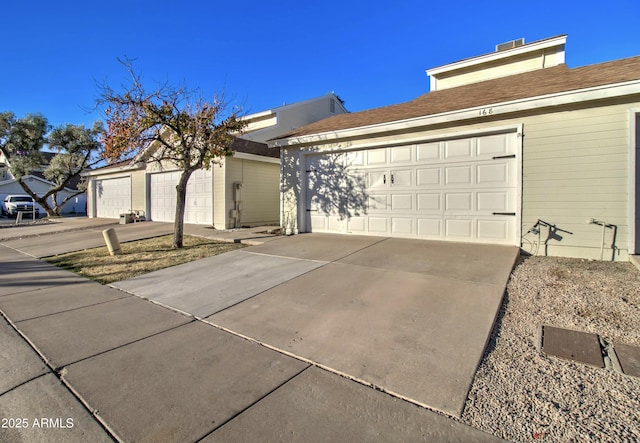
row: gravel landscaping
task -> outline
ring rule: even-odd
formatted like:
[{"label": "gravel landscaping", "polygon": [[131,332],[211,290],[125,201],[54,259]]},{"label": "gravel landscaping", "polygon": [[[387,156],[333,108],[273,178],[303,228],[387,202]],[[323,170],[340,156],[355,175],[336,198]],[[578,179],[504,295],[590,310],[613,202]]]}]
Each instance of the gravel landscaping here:
[{"label": "gravel landscaping", "polygon": [[615,360],[607,363],[605,368],[597,368],[580,363],[546,355],[540,351],[540,327],[545,325],[598,334],[607,346],[618,343],[640,346],[640,272],[631,264],[548,257],[520,257],[509,282],[504,302],[484,358],[478,370],[461,420],[474,427],[510,441],[555,441],[559,442],[586,441],[640,441],[640,378],[625,375],[616,370]]}]

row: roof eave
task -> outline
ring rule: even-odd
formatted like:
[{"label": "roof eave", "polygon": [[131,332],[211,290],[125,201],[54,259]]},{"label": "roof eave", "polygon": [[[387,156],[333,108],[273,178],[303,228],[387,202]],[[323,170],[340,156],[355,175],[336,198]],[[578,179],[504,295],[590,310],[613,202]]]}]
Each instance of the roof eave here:
[{"label": "roof eave", "polygon": [[369,136],[380,133],[399,131],[415,128],[478,118],[486,116],[504,115],[523,111],[589,101],[626,96],[636,94],[640,95],[640,79],[613,84],[593,87],[497,103],[489,103],[479,106],[413,118],[345,129],[278,139],[268,142],[269,148],[281,148],[336,140],[364,136]]},{"label": "roof eave", "polygon": [[132,170],[144,169],[144,163],[136,163],[134,164],[129,164],[118,167],[111,168],[105,167],[93,170],[82,172],[81,175],[82,177],[91,176],[96,176],[100,175],[120,172]]},{"label": "roof eave", "polygon": [[558,36],[536,41],[520,46],[514,48],[501,51],[497,51],[443,65],[426,70],[427,76],[436,76],[442,73],[457,70],[495,61],[549,48],[559,46],[566,44],[567,35],[563,34]]}]

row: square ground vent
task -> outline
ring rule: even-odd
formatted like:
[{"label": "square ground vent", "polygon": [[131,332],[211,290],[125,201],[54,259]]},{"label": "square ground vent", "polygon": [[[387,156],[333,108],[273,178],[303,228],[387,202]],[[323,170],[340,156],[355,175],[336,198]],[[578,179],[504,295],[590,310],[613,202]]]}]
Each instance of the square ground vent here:
[{"label": "square ground vent", "polygon": [[621,344],[615,344],[614,348],[615,352],[624,374],[633,376],[640,377],[640,347]]},{"label": "square ground vent", "polygon": [[596,334],[582,332],[548,326],[542,326],[542,351],[547,354],[570,360],[576,361],[597,367],[604,367],[604,363],[599,340]]}]

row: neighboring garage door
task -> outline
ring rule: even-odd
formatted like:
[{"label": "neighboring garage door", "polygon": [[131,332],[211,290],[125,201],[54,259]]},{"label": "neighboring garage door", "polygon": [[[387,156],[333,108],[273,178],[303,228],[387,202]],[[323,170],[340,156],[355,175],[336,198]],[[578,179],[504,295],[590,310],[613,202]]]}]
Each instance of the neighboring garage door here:
[{"label": "neighboring garage door", "polygon": [[447,140],[438,142],[337,153],[309,154],[306,158],[306,231],[321,232],[333,232],[502,244],[516,244],[518,200],[517,171],[517,137],[515,133]]},{"label": "neighboring garage door", "polygon": [[[192,174],[187,186],[187,196],[185,208],[185,223],[202,224],[213,224],[212,170],[198,170]],[[150,175],[150,218],[154,221],[174,222],[177,197],[176,196],[176,188],[181,172],[174,171],[154,174]]]},{"label": "neighboring garage door", "polygon": [[121,214],[131,210],[131,177],[123,177],[121,178],[105,179],[95,180],[95,187],[96,217],[113,218],[119,218]]}]

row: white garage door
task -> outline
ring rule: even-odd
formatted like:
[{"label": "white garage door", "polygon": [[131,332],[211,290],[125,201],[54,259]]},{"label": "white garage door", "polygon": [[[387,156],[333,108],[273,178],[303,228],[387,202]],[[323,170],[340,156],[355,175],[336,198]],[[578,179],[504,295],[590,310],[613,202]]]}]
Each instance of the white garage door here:
[{"label": "white garage door", "polygon": [[[197,170],[191,176],[188,183],[185,210],[185,223],[202,224],[213,224],[212,170]],[[154,174],[150,175],[150,216],[153,221],[175,222],[176,188],[181,172],[174,171]]]},{"label": "white garage door", "polygon": [[113,218],[119,218],[121,213],[125,213],[131,210],[131,177],[121,177],[123,178],[105,179],[95,180],[95,191],[96,217]]},{"label": "white garage door", "polygon": [[316,232],[333,232],[502,244],[516,244],[518,199],[516,151],[517,138],[515,133],[510,133],[419,144],[339,153],[311,154],[306,157],[306,230]]}]

